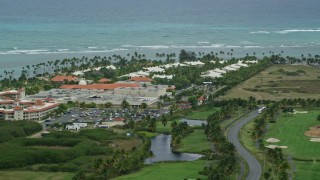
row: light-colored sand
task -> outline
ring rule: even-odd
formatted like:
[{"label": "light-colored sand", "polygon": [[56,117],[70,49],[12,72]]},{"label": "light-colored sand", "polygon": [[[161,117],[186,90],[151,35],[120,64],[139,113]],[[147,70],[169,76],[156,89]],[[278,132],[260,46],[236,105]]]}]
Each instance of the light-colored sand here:
[{"label": "light-colored sand", "polygon": [[320,138],[311,138],[310,141],[315,142],[320,142]]},{"label": "light-colored sand", "polygon": [[311,127],[310,126],[309,130],[304,133],[305,135],[310,137],[317,138],[319,137],[320,139],[320,125],[315,126]]},{"label": "light-colored sand", "polygon": [[298,111],[294,110],[293,113],[294,114],[305,114],[309,112],[307,111]]},{"label": "light-colored sand", "polygon": [[275,143],[280,142],[280,140],[275,138],[270,138],[266,140],[267,142],[271,143]]},{"label": "light-colored sand", "polygon": [[271,149],[279,148],[284,149],[289,148],[287,146],[283,146],[271,145],[267,145],[269,146],[264,146]]},{"label": "light-colored sand", "polygon": [[28,138],[42,138],[42,135],[40,134],[47,132],[46,130],[41,130],[41,131],[27,137]]}]

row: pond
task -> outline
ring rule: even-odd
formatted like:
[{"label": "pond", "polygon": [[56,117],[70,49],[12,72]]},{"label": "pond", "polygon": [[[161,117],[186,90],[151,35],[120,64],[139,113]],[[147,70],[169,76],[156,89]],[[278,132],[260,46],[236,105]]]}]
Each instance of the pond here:
[{"label": "pond", "polygon": [[188,125],[193,126],[202,126],[202,124],[207,124],[207,122],[203,120],[195,120],[183,118],[179,121],[182,122],[187,122]]},{"label": "pond", "polygon": [[156,162],[165,161],[193,161],[198,159],[202,157],[203,156],[199,154],[183,153],[172,152],[170,146],[171,139],[171,135],[167,135],[161,134],[155,137],[151,138],[151,151],[152,151],[154,155],[155,156],[151,158],[147,158],[145,161],[146,164],[151,164]]}]

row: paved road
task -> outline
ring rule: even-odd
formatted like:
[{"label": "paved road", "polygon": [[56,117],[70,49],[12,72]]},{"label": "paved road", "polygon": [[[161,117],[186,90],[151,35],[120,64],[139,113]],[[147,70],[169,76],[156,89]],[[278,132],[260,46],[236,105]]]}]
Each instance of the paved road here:
[{"label": "paved road", "polygon": [[230,129],[228,133],[228,140],[232,143],[233,143],[241,157],[246,161],[249,166],[249,173],[247,178],[245,179],[250,180],[259,180],[261,175],[262,170],[261,166],[257,160],[240,144],[238,137],[239,132],[242,127],[259,115],[255,109],[254,111],[250,112],[247,116],[243,118],[232,127]]}]

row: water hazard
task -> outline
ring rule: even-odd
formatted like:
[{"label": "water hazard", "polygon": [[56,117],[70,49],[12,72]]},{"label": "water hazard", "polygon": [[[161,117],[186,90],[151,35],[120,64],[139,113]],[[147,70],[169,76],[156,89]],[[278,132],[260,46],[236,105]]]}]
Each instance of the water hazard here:
[{"label": "water hazard", "polygon": [[170,146],[171,139],[171,135],[167,135],[161,134],[157,136],[152,138],[151,139],[151,151],[152,151],[154,155],[155,156],[151,158],[147,158],[145,162],[147,164],[151,164],[156,162],[165,161],[193,161],[198,159],[202,157],[203,156],[199,154],[183,153],[172,152]]}]

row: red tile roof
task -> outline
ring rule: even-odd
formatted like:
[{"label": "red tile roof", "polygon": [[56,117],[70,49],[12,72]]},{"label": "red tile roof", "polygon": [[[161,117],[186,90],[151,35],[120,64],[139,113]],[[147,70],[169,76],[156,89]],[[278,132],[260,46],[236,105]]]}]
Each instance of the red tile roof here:
[{"label": "red tile roof", "polygon": [[2,99],[7,100],[12,100],[12,98],[5,96],[3,96]]},{"label": "red tile roof", "polygon": [[23,109],[24,108],[20,106],[16,106],[12,109],[15,111],[22,111]]},{"label": "red tile roof", "polygon": [[119,117],[117,117],[112,119],[115,121],[124,121],[126,119]]},{"label": "red tile roof", "polygon": [[103,78],[99,80],[100,83],[104,83],[112,81],[111,80],[107,78]]},{"label": "red tile roof", "polygon": [[147,77],[142,76],[144,77],[142,77],[131,77],[130,79],[131,81],[144,82],[150,82],[153,80]]},{"label": "red tile roof", "polygon": [[198,100],[200,101],[204,101],[205,99],[205,97],[203,95],[199,97]]},{"label": "red tile roof", "polygon": [[50,97],[43,99],[48,102],[50,101],[54,101],[54,99],[52,98],[48,98]]},{"label": "red tile roof", "polygon": [[51,81],[56,82],[64,82],[65,80],[68,81],[77,81],[77,77],[75,76],[66,76],[58,75],[54,77],[51,79]]},{"label": "red tile roof", "polygon": [[139,87],[139,85],[138,84],[134,84],[118,83],[114,83],[112,84],[99,84],[83,85],[64,85],[59,88],[64,89],[88,89],[105,90],[113,90],[120,87]]},{"label": "red tile roof", "polygon": [[166,90],[175,90],[177,88],[174,86],[168,86]]},{"label": "red tile roof", "polygon": [[44,104],[42,100],[38,99],[38,101],[37,99],[35,105],[38,106],[43,106]]},{"label": "red tile roof", "polygon": [[39,112],[47,110],[58,106],[60,105],[58,103],[54,103],[54,104],[41,108],[37,109],[33,109],[25,110],[24,112],[32,113],[33,112]]}]

